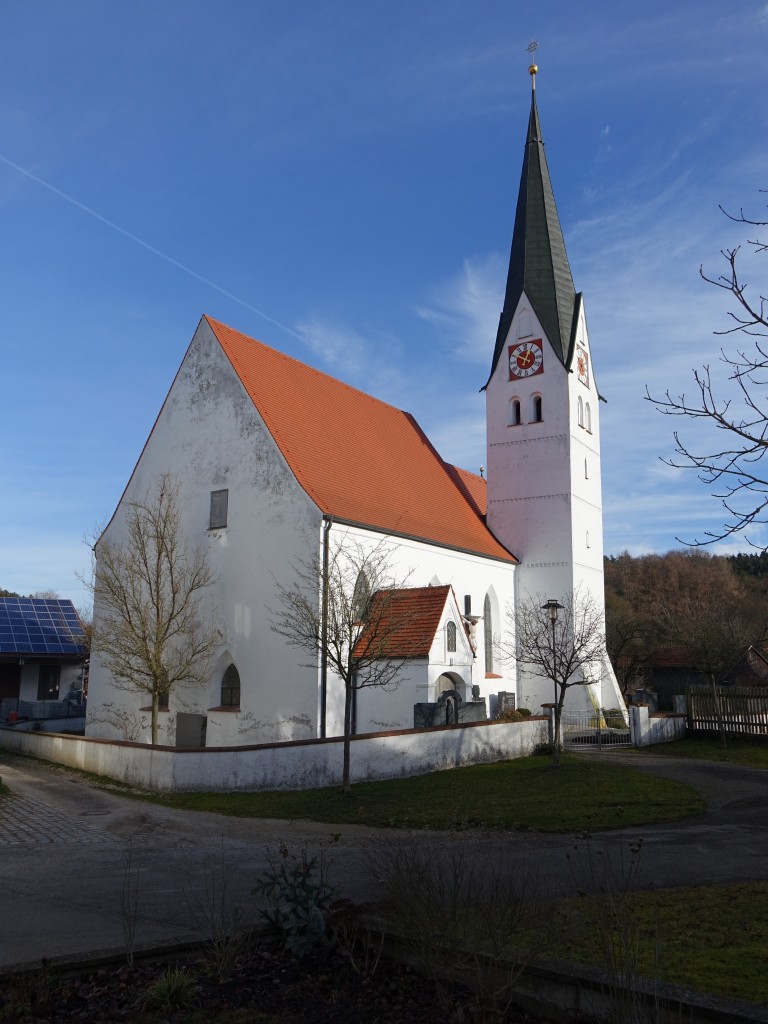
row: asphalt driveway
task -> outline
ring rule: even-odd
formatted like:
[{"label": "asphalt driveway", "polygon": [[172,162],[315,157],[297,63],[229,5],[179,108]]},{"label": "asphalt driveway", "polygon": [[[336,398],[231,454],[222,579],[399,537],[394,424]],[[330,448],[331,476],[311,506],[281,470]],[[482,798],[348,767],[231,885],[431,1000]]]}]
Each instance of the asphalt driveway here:
[{"label": "asphalt driveway", "polygon": [[96,788],[86,778],[61,768],[0,752],[0,775],[13,794],[0,800],[0,970],[52,959],[124,952],[129,940],[139,947],[190,941],[211,930],[218,914],[238,906],[246,922],[255,922],[259,912],[252,893],[254,882],[282,841],[292,850],[326,848],[333,879],[352,899],[370,897],[371,859],[377,850],[392,844],[417,842],[440,848],[458,841],[495,859],[525,880],[528,888],[565,896],[594,883],[594,854],[607,859],[618,878],[626,869],[630,848],[641,837],[640,884],[662,887],[768,879],[768,771],[633,752],[599,755],[689,783],[706,795],[707,811],[680,823],[604,832],[588,839],[571,836],[541,836],[505,831],[410,835],[394,830],[270,820],[242,819],[168,809]]}]

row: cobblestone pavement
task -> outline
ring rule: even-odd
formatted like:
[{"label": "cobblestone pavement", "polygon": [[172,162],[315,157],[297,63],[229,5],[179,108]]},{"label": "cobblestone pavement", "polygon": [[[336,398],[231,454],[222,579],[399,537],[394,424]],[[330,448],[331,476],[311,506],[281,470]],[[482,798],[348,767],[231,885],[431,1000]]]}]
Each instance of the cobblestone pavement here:
[{"label": "cobblestone pavement", "polygon": [[120,840],[106,832],[99,824],[53,808],[48,804],[26,797],[12,795],[0,803],[0,846],[13,846],[23,844],[75,844],[114,843]]}]

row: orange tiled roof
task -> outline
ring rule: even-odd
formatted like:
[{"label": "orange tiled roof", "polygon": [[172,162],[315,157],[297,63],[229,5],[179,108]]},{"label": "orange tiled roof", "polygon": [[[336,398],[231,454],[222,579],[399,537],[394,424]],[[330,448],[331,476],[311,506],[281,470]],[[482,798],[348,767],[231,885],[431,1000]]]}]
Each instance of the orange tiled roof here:
[{"label": "orange tiled roof", "polygon": [[445,464],[411,415],[359,391],[206,316],[206,320],[302,487],[324,513],[344,521],[514,563],[516,559],[499,543],[485,525],[485,482],[475,475]]},{"label": "orange tiled roof", "polygon": [[359,657],[373,643],[375,657],[394,658],[414,658],[427,657],[440,624],[441,618],[451,587],[441,586],[378,591],[372,598],[368,619],[372,624],[374,632],[364,631],[355,650],[355,656]]}]

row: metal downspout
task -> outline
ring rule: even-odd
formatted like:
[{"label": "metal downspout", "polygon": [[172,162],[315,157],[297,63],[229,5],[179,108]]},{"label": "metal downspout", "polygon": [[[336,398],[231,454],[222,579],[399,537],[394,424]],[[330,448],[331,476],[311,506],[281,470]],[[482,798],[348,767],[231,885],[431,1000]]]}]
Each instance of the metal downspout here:
[{"label": "metal downspout", "polygon": [[327,649],[328,627],[327,619],[328,603],[329,540],[330,530],[333,522],[333,518],[324,514],[322,564],[322,594],[321,617],[320,706],[320,738],[326,738],[327,671]]}]

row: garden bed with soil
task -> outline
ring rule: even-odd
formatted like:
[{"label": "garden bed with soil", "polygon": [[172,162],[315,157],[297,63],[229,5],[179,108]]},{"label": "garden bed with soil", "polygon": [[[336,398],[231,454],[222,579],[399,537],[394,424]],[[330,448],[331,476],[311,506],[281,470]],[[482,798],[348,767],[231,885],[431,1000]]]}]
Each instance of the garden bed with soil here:
[{"label": "garden bed with soil", "polygon": [[228,978],[220,979],[214,965],[204,955],[107,966],[63,974],[48,968],[7,979],[0,1000],[0,1021],[18,1024],[99,1024],[121,1022],[128,1024],[309,1024],[505,1024],[545,1024],[541,1019],[511,1007],[505,1013],[481,1014],[473,994],[462,987],[430,980],[406,965],[386,959],[357,961],[347,953],[315,953],[300,958],[267,946],[257,946],[238,957]]}]

